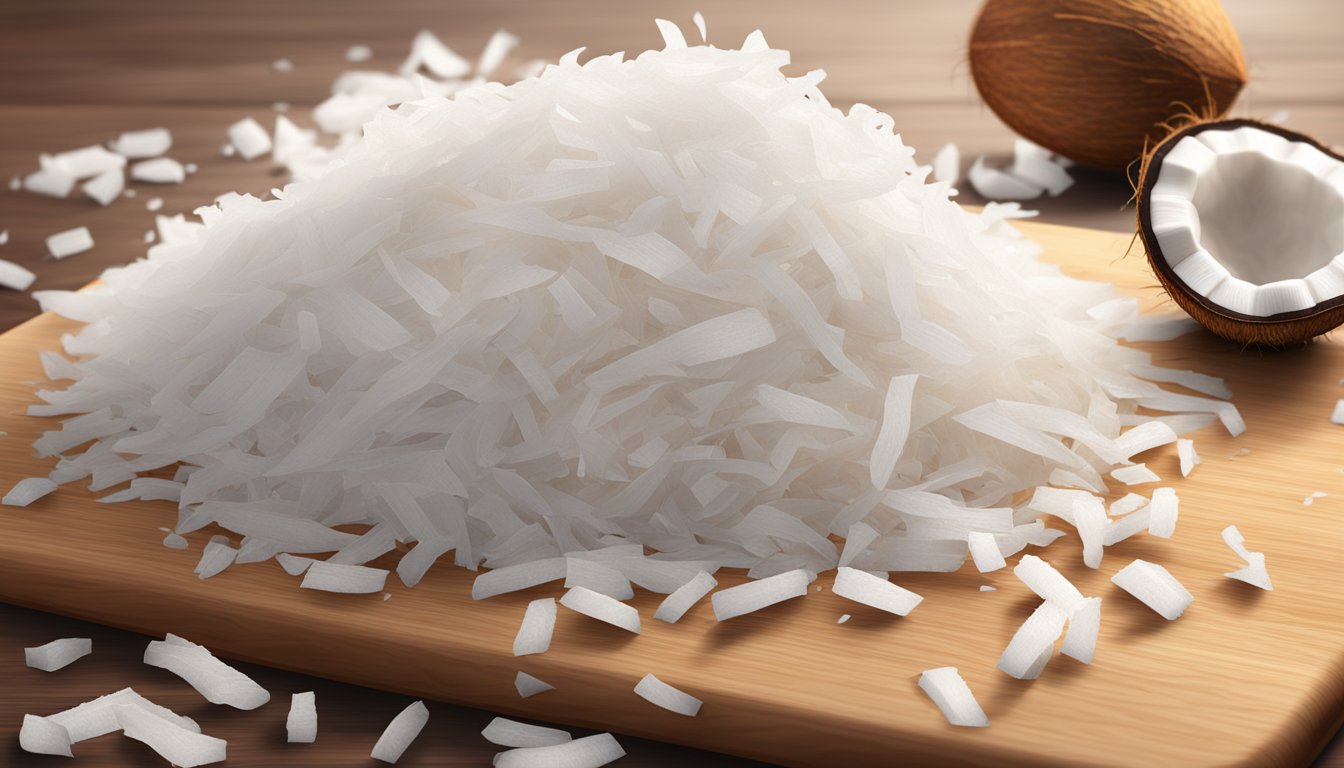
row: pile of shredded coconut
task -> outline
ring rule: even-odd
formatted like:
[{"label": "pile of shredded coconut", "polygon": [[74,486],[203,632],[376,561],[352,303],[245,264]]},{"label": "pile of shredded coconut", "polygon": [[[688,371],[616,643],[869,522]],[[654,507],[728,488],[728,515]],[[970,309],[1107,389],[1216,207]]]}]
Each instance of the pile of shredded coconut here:
[{"label": "pile of shredded coconut", "polygon": [[[210,569],[282,555],[318,555],[339,566],[361,566],[407,543],[397,573],[412,585],[442,556],[465,568],[522,566],[517,586],[558,578],[622,600],[631,584],[670,593],[705,571],[739,566],[757,577],[846,566],[868,571],[956,571],[968,557],[968,537],[1008,554],[1054,539],[1022,492],[1053,484],[1105,492],[1104,475],[1218,417],[1235,434],[1243,429],[1235,407],[1223,401],[1168,391],[1155,382],[1208,383],[1208,377],[1153,367],[1149,355],[1116,340],[1165,340],[1191,327],[1189,321],[1144,317],[1109,285],[1066,278],[1004,221],[1022,214],[1014,204],[963,211],[893,132],[893,118],[860,104],[842,113],[819,91],[824,72],[785,77],[789,56],[753,32],[738,51],[690,45],[664,21],[665,50],[580,60],[580,50],[513,86],[484,83],[386,108],[308,178],[266,200],[231,194],[170,229],[144,260],[105,273],[97,289],[36,293],[44,308],[89,324],[44,359],[48,376],[66,386],[42,391],[33,415],[76,416],[35,443],[42,456],[62,456],[50,480],[116,490],[107,500],[170,499],[180,504],[177,534],[216,524],[242,540],[217,542]],[[848,538],[842,556],[830,535]]]}]

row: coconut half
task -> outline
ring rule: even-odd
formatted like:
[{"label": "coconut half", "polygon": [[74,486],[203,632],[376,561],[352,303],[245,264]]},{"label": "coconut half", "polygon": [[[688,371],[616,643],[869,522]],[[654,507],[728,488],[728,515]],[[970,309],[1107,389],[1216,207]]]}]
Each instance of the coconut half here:
[{"label": "coconut half", "polygon": [[1304,342],[1344,323],[1344,158],[1307,136],[1277,126],[1246,120],[1199,122],[1175,132],[1156,146],[1142,166],[1138,189],[1138,225],[1152,268],[1172,298],[1197,321],[1218,335],[1245,344],[1284,346]]}]

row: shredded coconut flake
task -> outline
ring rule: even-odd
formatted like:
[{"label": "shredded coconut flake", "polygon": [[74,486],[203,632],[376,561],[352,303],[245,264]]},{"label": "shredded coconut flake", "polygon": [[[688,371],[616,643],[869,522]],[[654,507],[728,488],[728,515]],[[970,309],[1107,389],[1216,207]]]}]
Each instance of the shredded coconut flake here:
[{"label": "shredded coconut flake", "polygon": [[660,680],[651,673],[645,675],[634,688],[634,692],[642,698],[664,709],[686,716],[693,717],[697,715],[703,702],[699,699],[676,688]]},{"label": "shredded coconut flake", "polygon": [[312,743],[316,740],[318,724],[318,718],[315,701],[315,692],[292,693],[290,707],[286,722],[287,742],[292,743]]},{"label": "shredded coconut flake", "polygon": [[528,724],[496,716],[481,733],[484,738],[494,744],[507,747],[522,748],[553,746],[571,741],[572,737],[567,731]]},{"label": "shredded coconut flake", "polygon": [[512,749],[498,754],[494,761],[495,768],[599,768],[624,756],[625,751],[611,734],[603,733],[551,746]]},{"label": "shredded coconut flake", "polygon": [[555,690],[553,686],[527,673],[519,671],[516,675],[515,680],[515,687],[518,693],[521,698],[528,698],[534,695],[548,691]]},{"label": "shredded coconut flake", "polygon": [[28,667],[48,672],[53,672],[61,669],[92,652],[92,641],[88,638],[64,638],[52,641],[41,646],[24,649],[25,663]]},{"label": "shredded coconut flake", "polygon": [[1113,576],[1111,581],[1167,619],[1172,620],[1179,618],[1193,601],[1193,597],[1176,578],[1160,565],[1140,559],[1136,559]]},{"label": "shredded coconut flake", "polygon": [[950,724],[965,727],[988,727],[989,720],[956,667],[942,667],[923,671],[917,684],[935,704]]},{"label": "shredded coconut flake", "polygon": [[527,607],[524,616],[513,643],[513,652],[515,656],[543,653],[549,648],[556,621],[557,608],[555,598],[541,598],[530,602]]},{"label": "shredded coconut flake", "polygon": [[93,249],[94,241],[88,228],[82,226],[54,234],[46,239],[48,251],[53,258],[61,259]]},{"label": "shredded coconut flake", "polygon": [[371,752],[371,758],[394,765],[427,724],[429,717],[428,709],[422,701],[416,701],[401,712],[391,721],[380,736]]},{"label": "shredded coconut flake", "polygon": [[221,661],[203,647],[169,633],[163,641],[150,641],[143,658],[145,664],[167,670],[182,678],[211,703],[225,705],[244,710],[256,709],[270,700],[270,694],[249,677]]}]

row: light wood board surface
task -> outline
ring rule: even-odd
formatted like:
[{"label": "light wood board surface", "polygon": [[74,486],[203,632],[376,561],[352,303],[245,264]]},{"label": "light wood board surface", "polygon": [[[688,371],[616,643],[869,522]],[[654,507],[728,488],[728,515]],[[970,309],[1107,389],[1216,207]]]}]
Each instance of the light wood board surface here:
[{"label": "light wood board surface", "polygon": [[[176,520],[171,503],[97,504],[83,487],[69,486],[25,509],[0,508],[0,600],[152,634],[180,633],[228,657],[497,711],[702,747],[788,765],[811,766],[908,764],[1044,766],[1295,766],[1307,763],[1336,727],[1344,702],[1344,493],[1342,429],[1328,421],[1344,367],[1344,345],[1325,341],[1288,353],[1243,353],[1200,333],[1152,348],[1159,361],[1226,377],[1250,429],[1236,441],[1214,426],[1195,435],[1204,463],[1182,480],[1170,446],[1144,456],[1181,496],[1181,519],[1173,541],[1141,536],[1109,549],[1099,572],[1082,567],[1076,540],[1064,538],[1042,553],[1084,591],[1104,598],[1100,646],[1091,667],[1057,657],[1037,682],[1015,681],[994,668],[998,653],[1038,601],[1007,570],[982,576],[969,564],[958,574],[898,574],[894,579],[927,599],[909,618],[892,617],[834,597],[825,574],[807,597],[717,625],[706,599],[675,626],[652,620],[657,595],[637,595],[645,633],[635,636],[562,609],[551,651],[516,660],[510,645],[527,600],[560,592],[558,584],[479,602],[470,601],[471,573],[441,566],[414,590],[390,582],[391,600],[304,591],[274,563],[235,567],[206,582],[192,576],[203,534],[185,551],[164,549],[158,528]],[[32,438],[51,422],[22,415],[40,373],[37,350],[54,347],[67,322],[44,315],[0,337],[0,432],[0,488],[49,468],[29,451]],[[1072,275],[1109,279],[1151,306],[1162,301],[1138,254],[1125,258],[1128,236],[1029,223],[1021,227]],[[1162,563],[1196,595],[1185,617],[1168,623],[1110,584],[1109,576],[1136,556]],[[989,729],[952,729],[915,686],[922,668],[957,665],[993,721]],[[1266,552],[1277,591],[1267,594],[1221,576],[1240,564],[1218,535],[1226,524],[1237,523],[1252,549]],[[633,696],[633,685],[648,671],[706,701],[693,721],[658,709]],[[512,688],[520,668],[558,688],[523,701]],[[1301,500],[1315,490],[1332,494],[1305,507]]]}]

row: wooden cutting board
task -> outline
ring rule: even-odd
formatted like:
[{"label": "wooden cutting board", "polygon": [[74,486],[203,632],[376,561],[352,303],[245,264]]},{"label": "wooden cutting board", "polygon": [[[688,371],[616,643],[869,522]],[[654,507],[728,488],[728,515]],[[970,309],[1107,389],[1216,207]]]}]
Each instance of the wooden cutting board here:
[{"label": "wooden cutting board", "polygon": [[[660,596],[641,592],[634,601],[645,622],[639,637],[562,609],[549,653],[513,658],[511,642],[528,599],[560,594],[559,584],[473,603],[470,572],[442,566],[411,590],[389,579],[390,600],[304,591],[274,563],[234,567],[206,582],[191,574],[206,534],[193,535],[189,551],[164,549],[159,528],[176,520],[172,503],[97,504],[83,487],[69,486],[25,509],[0,508],[0,600],[155,635],[179,633],[232,658],[518,715],[670,741],[796,766],[924,765],[1069,766],[1302,766],[1316,754],[1344,714],[1344,428],[1328,421],[1335,400],[1344,396],[1344,344],[1326,341],[1283,354],[1240,350],[1201,333],[1150,347],[1159,362],[1226,377],[1250,428],[1235,441],[1215,425],[1194,436],[1204,463],[1182,480],[1170,446],[1144,457],[1181,496],[1181,517],[1174,540],[1137,537],[1108,550],[1100,571],[1084,569],[1075,539],[1062,539],[1043,553],[1087,594],[1104,596],[1100,643],[1092,666],[1057,657],[1038,681],[1017,681],[996,670],[995,661],[1014,630],[1038,602],[1007,570],[981,576],[969,563],[957,574],[901,574],[895,580],[927,598],[908,618],[890,616],[834,597],[825,574],[807,597],[717,625],[706,599],[674,626],[651,619]],[[0,338],[0,492],[22,477],[46,474],[50,462],[32,457],[30,442],[53,422],[23,415],[41,373],[36,353],[55,348],[72,323],[42,315]],[[1112,281],[1150,307],[1164,303],[1139,253],[1127,256],[1128,235],[1024,223],[1022,229],[1071,275]],[[1138,556],[1164,564],[1196,597],[1185,617],[1169,623],[1109,583],[1111,574]],[[988,729],[953,729],[915,686],[921,669],[958,666],[992,721]],[[1266,552],[1276,591],[1269,594],[1222,577],[1241,563],[1218,536],[1226,524],[1237,523],[1253,550]],[[633,695],[633,685],[648,672],[705,700],[694,720],[658,709]],[[536,675],[558,689],[523,700],[512,687],[518,669]],[[1331,494],[1306,507],[1302,499],[1316,490]],[[286,703],[267,704],[281,723]],[[743,580],[725,571],[721,585]]]}]

